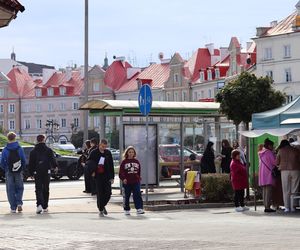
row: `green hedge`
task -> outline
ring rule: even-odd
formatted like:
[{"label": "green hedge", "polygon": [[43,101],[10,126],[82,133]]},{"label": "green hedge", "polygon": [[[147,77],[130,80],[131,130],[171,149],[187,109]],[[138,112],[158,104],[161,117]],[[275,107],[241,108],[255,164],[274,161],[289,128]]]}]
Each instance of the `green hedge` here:
[{"label": "green hedge", "polygon": [[233,195],[233,191],[231,183],[229,174],[203,174],[201,178],[202,192],[203,198],[204,196],[205,201],[212,202],[225,202],[232,201]]}]

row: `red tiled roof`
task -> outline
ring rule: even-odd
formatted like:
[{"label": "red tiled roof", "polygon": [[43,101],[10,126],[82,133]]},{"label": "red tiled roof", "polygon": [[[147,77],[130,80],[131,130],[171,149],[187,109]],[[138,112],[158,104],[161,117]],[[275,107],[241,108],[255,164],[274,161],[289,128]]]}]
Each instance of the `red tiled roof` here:
[{"label": "red tiled roof", "polygon": [[169,64],[153,64],[148,67],[144,69],[141,73],[137,74],[132,78],[124,83],[120,89],[119,88],[118,92],[127,92],[134,91],[138,90],[138,86],[137,82],[139,79],[143,83],[149,82],[151,85],[152,89],[156,89],[163,88],[165,82],[168,80],[170,72],[170,68]]},{"label": "red tiled roof", "polygon": [[24,98],[34,96],[34,89],[36,84],[34,82],[28,73],[24,70],[20,68],[16,67],[14,67],[7,75],[11,81],[10,82],[9,86],[11,91],[17,95]]},{"label": "red tiled roof", "polygon": [[127,62],[118,61],[114,61],[108,68],[106,71],[104,79],[104,83],[110,88],[113,90],[119,90],[122,86],[127,80],[127,68],[132,68],[132,66]]},{"label": "red tiled roof", "polygon": [[297,11],[296,11],[290,15],[278,23],[278,24],[271,28],[266,31],[266,33],[259,37],[266,37],[279,35],[291,33],[295,32],[293,29],[293,25],[297,15]]}]

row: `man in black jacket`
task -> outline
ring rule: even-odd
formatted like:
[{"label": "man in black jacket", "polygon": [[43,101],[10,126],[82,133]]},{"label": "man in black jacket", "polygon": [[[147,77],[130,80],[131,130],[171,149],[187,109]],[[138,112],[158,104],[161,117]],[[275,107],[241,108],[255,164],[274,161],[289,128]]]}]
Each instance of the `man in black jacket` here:
[{"label": "man in black jacket", "polygon": [[97,204],[100,214],[98,214],[102,217],[108,213],[105,207],[109,201],[112,193],[111,189],[111,185],[113,184],[115,175],[114,171],[114,167],[113,158],[111,152],[107,148],[108,142],[104,139],[102,139],[99,145],[98,149],[93,150],[87,160],[93,162],[93,168],[95,175],[96,180],[97,198]]},{"label": "man in black jacket", "polygon": [[52,168],[56,168],[57,172],[57,163],[55,159],[54,152],[50,148],[46,146],[45,141],[45,135],[37,135],[37,143],[34,149],[30,152],[29,161],[29,172],[32,177],[34,177],[35,183],[35,188],[37,204],[37,208],[36,213],[39,214],[43,212],[45,213],[48,212],[49,190],[51,171]]}]

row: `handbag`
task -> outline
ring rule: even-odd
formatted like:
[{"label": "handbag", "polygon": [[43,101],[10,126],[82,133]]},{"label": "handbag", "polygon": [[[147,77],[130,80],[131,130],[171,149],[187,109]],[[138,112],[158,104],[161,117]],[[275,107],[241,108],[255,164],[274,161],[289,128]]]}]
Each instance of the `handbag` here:
[{"label": "handbag", "polygon": [[261,162],[266,166],[269,171],[270,171],[273,178],[277,178],[281,176],[281,172],[276,165],[272,170],[271,170],[264,161],[263,161],[261,157],[260,158]]}]

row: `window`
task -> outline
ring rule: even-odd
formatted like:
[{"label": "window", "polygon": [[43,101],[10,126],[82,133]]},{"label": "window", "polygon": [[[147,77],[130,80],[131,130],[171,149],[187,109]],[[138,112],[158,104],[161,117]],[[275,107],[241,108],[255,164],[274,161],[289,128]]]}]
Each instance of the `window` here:
[{"label": "window", "polygon": [[36,122],[36,127],[37,129],[41,129],[42,127],[42,120],[41,119],[37,119]]},{"label": "window", "polygon": [[175,83],[179,83],[179,75],[178,74],[174,74],[174,81]]},{"label": "window", "polygon": [[0,113],[3,113],[4,111],[4,105],[2,104],[0,104]]},{"label": "window", "polygon": [[194,92],[194,101],[198,101],[198,93],[196,92]]},{"label": "window", "polygon": [[78,110],[79,108],[79,103],[78,102],[74,102],[73,105],[73,110]]},{"label": "window", "polygon": [[15,104],[9,104],[9,113],[14,113],[15,111]]},{"label": "window", "polygon": [[205,98],[205,94],[203,89],[201,92],[201,99]]},{"label": "window", "polygon": [[291,69],[289,68],[287,69],[285,69],[285,81],[288,82],[292,82],[292,78]]},{"label": "window", "polygon": [[273,71],[271,70],[267,71],[266,72],[266,76],[267,76],[273,80]]},{"label": "window", "polygon": [[97,82],[93,84],[93,92],[100,92],[100,84],[101,83]]},{"label": "window", "polygon": [[265,48],[264,51],[264,60],[269,60],[273,59],[272,52],[272,48]]},{"label": "window", "polygon": [[42,89],[38,88],[35,90],[35,93],[36,97],[41,97],[42,95]]},{"label": "window", "polygon": [[4,88],[0,88],[0,98],[3,98],[4,96]]},{"label": "window", "polygon": [[48,88],[47,91],[47,95],[49,96],[53,96],[54,94],[54,89],[52,88]]},{"label": "window", "polygon": [[54,106],[53,103],[49,103],[48,106],[48,111],[51,112],[54,110]]},{"label": "window", "polygon": [[8,123],[9,130],[15,130],[15,120],[9,120]]},{"label": "window", "polygon": [[289,103],[293,101],[293,96],[291,95],[287,95],[286,98],[287,103]]},{"label": "window", "polygon": [[290,58],[291,56],[291,46],[289,45],[284,45],[284,58]]},{"label": "window", "polygon": [[167,93],[167,101],[171,101],[170,93]]},{"label": "window", "polygon": [[210,88],[208,92],[209,97],[207,98],[212,98],[212,90]]},{"label": "window", "polygon": [[66,109],[66,103],[61,103],[60,105],[60,109],[61,111],[65,111]]},{"label": "window", "polygon": [[175,92],[174,95],[174,101],[177,102],[178,100],[178,92]]},{"label": "window", "polygon": [[64,87],[60,87],[59,90],[61,96],[65,96],[66,94],[66,88]]},{"label": "window", "polygon": [[41,105],[40,104],[36,104],[36,112],[41,112]]},{"label": "window", "polygon": [[75,127],[79,127],[79,118],[74,118],[74,125]]},{"label": "window", "polygon": [[212,71],[210,70],[207,71],[208,77],[208,81],[211,81],[212,79]]},{"label": "window", "polygon": [[216,79],[220,78],[220,72],[219,68],[216,68],[215,71],[215,77]]},{"label": "window", "polygon": [[27,120],[24,121],[24,125],[25,129],[30,129],[31,125],[30,127],[30,120],[25,119]]},{"label": "window", "polygon": [[30,111],[30,104],[25,104],[24,107],[24,111],[25,113],[29,113]]},{"label": "window", "polygon": [[2,120],[0,120],[0,129],[3,129],[4,127],[4,121]]},{"label": "window", "polygon": [[200,71],[200,80],[202,83],[205,79],[204,72],[202,71]]},{"label": "window", "polygon": [[62,128],[66,128],[66,119],[65,118],[61,118],[61,126]]},{"label": "window", "polygon": [[187,93],[188,92],[184,91],[182,93],[182,101],[187,101]]},{"label": "window", "polygon": [[[99,116],[95,116],[94,119],[94,127],[98,128],[99,126],[100,128],[100,117]],[[75,121],[74,122],[75,124]]]}]

